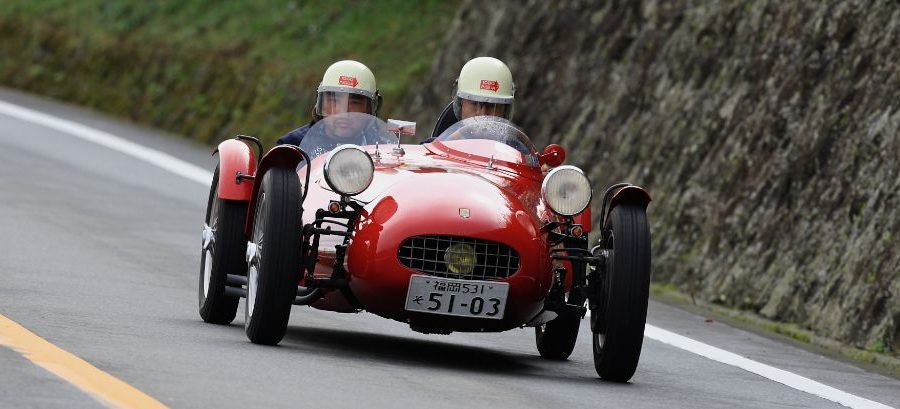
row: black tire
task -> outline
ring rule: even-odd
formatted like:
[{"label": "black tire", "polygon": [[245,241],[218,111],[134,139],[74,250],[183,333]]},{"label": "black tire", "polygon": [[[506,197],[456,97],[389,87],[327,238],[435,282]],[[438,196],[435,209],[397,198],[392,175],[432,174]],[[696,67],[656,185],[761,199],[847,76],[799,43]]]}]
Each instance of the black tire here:
[{"label": "black tire", "polygon": [[[576,343],[582,317],[577,314],[562,314],[546,324],[535,327],[536,346],[542,358],[554,360],[567,360],[573,351]],[[573,283],[577,280],[583,280],[586,272],[586,263],[573,261]],[[581,294],[570,293],[567,299],[568,304],[582,306],[585,300]]]},{"label": "black tire", "polygon": [[251,342],[259,344],[277,345],[285,334],[292,306],[296,296],[300,269],[301,211],[299,180],[293,170],[282,168],[273,168],[264,174],[257,197],[257,204],[251,241],[255,245],[256,257],[251,260],[249,266],[245,320],[246,333]]},{"label": "black tire", "polygon": [[239,298],[225,296],[226,274],[246,275],[247,266],[245,261],[246,241],[243,228],[246,216],[247,202],[221,199],[217,197],[219,170],[217,166],[211,186],[205,220],[204,236],[208,235],[205,227],[211,228],[211,240],[204,239],[201,260],[198,298],[200,316],[205,322],[217,324],[229,324],[235,319]]},{"label": "black tire", "polygon": [[593,353],[596,372],[602,379],[617,382],[627,382],[634,374],[640,357],[649,296],[651,250],[649,226],[644,206],[620,205],[612,209],[607,227],[609,233],[601,251],[607,251],[607,260],[601,284],[594,287],[599,290],[596,309],[592,311]]},{"label": "black tire", "polygon": [[580,325],[581,317],[574,315],[561,315],[553,320],[543,325],[535,327],[536,342],[539,353],[542,358],[554,360],[567,360],[573,351],[575,346]]}]

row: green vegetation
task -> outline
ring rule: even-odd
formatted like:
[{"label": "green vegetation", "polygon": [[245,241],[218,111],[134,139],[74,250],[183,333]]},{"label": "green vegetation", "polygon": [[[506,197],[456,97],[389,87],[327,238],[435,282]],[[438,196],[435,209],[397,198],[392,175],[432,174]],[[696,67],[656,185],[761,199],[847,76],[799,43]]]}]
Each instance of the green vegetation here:
[{"label": "green vegetation", "polygon": [[374,70],[386,102],[381,116],[405,114],[400,104],[408,88],[424,78],[458,6],[458,1],[413,1],[409,0],[312,2],[308,1],[238,0],[219,2],[164,0],[154,2],[86,0],[75,2],[59,0],[30,1],[10,0],[0,10],[0,83],[84,105],[211,143],[239,132],[261,136],[267,142],[308,121],[316,84],[329,63],[346,58],[361,60]]},{"label": "green vegetation", "polygon": [[886,351],[886,346],[884,342],[885,341],[880,340],[878,341],[877,341],[873,344],[867,347],[867,350],[871,352],[880,353],[885,353]]}]

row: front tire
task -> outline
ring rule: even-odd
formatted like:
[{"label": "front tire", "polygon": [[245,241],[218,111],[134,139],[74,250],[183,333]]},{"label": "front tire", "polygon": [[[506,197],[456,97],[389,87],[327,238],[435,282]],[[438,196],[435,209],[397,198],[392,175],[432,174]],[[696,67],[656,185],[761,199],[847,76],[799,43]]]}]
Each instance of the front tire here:
[{"label": "front tire", "polygon": [[641,352],[649,295],[651,248],[649,226],[644,206],[620,205],[612,209],[607,227],[607,235],[601,251],[607,252],[604,272],[598,278],[602,281],[595,288],[597,301],[591,305],[597,307],[592,311],[593,351],[595,368],[601,379],[618,382],[627,382],[635,372]]},{"label": "front tire", "polygon": [[221,199],[217,195],[219,176],[219,169],[216,168],[210,190],[204,227],[198,299],[200,316],[205,322],[224,325],[229,324],[235,319],[239,298],[225,295],[226,280],[227,274],[242,275],[248,270],[245,261],[246,241],[243,230],[247,207],[247,202]]},{"label": "front tire", "polygon": [[248,272],[247,299],[245,313],[245,330],[250,341],[257,344],[276,345],[281,341],[286,331],[292,305],[297,293],[300,264],[301,220],[300,186],[296,173],[287,168],[271,168],[264,176],[258,193],[251,241],[248,245]]}]

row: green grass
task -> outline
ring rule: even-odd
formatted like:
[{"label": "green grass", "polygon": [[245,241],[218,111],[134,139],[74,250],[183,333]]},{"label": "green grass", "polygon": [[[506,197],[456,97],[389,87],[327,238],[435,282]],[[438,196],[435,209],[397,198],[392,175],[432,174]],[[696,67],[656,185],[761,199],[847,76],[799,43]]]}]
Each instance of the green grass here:
[{"label": "green grass", "polygon": [[82,0],[76,2],[56,0],[30,1],[5,1],[0,13],[0,83],[84,105],[166,129],[210,143],[240,132],[260,135],[269,142],[289,130],[308,121],[315,88],[325,68],[334,61],[350,58],[363,62],[374,71],[385,100],[383,116],[404,114],[400,105],[406,91],[425,77],[457,8],[459,1],[348,1],[312,2],[308,1],[236,0],[219,2],[162,0],[153,2]]}]

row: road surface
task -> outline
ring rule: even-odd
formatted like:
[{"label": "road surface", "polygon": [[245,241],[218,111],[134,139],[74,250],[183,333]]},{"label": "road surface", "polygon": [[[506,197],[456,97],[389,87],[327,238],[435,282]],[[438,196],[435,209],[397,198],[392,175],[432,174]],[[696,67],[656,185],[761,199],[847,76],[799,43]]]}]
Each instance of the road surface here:
[{"label": "road surface", "polygon": [[[574,355],[566,362],[545,361],[538,356],[531,327],[497,334],[422,335],[411,331],[405,325],[369,314],[339,314],[294,306],[287,335],[278,348],[252,345],[243,333],[243,304],[232,326],[203,324],[197,313],[200,235],[208,190],[201,177],[168,169],[133,152],[87,139],[66,124],[76,123],[169,156],[210,171],[215,165],[209,149],[172,136],[6,89],[0,92],[0,148],[0,315],[95,370],[79,378],[42,361],[31,338],[12,343],[11,324],[0,331],[0,407],[90,408],[116,404],[103,399],[104,388],[122,392],[126,385],[156,403],[172,407],[213,407],[520,408],[681,407],[802,408],[859,407],[900,406],[900,381],[701,317],[658,302],[650,302],[648,325],[661,331],[645,338],[640,365],[629,385],[599,381],[593,367],[589,330],[585,319]],[[676,344],[667,331],[700,343],[697,351]],[[12,106],[60,119],[58,123],[12,111]],[[102,374],[122,384],[89,383]],[[714,347],[731,352],[735,357],[718,359]],[[785,384],[783,376],[801,381]]]}]

